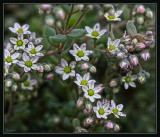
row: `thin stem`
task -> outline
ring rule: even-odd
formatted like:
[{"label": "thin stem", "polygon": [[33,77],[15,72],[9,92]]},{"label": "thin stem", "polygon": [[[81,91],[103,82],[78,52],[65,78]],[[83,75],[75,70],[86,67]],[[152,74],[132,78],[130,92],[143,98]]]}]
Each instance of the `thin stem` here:
[{"label": "thin stem", "polygon": [[96,38],[94,38],[94,50],[96,47]]},{"label": "thin stem", "polygon": [[140,69],[141,73],[143,70],[141,66],[139,62],[138,65]]},{"label": "thin stem", "polygon": [[112,30],[112,22],[109,22],[109,34],[112,40],[116,39],[115,38]]}]

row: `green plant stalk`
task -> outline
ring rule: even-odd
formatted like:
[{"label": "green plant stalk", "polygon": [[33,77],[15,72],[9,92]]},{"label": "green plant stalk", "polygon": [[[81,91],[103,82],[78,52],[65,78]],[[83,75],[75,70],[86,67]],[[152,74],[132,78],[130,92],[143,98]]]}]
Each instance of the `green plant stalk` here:
[{"label": "green plant stalk", "polygon": [[115,39],[112,28],[112,22],[109,22],[109,34],[112,40],[114,40]]}]

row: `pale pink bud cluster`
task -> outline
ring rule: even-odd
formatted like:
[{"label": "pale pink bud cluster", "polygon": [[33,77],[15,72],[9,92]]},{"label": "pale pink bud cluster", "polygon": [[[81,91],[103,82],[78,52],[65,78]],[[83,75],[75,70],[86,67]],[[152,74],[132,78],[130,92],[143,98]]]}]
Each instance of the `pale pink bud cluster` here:
[{"label": "pale pink bud cluster", "polygon": [[143,50],[140,54],[141,58],[146,61],[147,60],[151,57],[151,56],[148,50]]},{"label": "pale pink bud cluster", "polygon": [[106,125],[107,129],[111,130],[112,128],[113,130],[114,124],[113,123],[109,121],[109,123],[108,121]]},{"label": "pale pink bud cluster", "polygon": [[130,57],[129,55],[130,61],[131,63],[136,66],[138,63],[138,57],[135,55],[131,55]]},{"label": "pale pink bud cluster", "polygon": [[49,9],[53,6],[50,4],[42,4],[41,7],[43,10],[51,10]]},{"label": "pale pink bud cluster", "polygon": [[53,80],[53,74],[51,73],[47,75],[47,79],[52,80]]},{"label": "pale pink bud cluster", "polygon": [[137,12],[141,14],[144,14],[145,10],[145,7],[142,5],[141,5],[137,8]]},{"label": "pale pink bud cluster", "polygon": [[89,67],[90,66],[86,63],[84,63],[83,65],[82,63],[82,68],[83,70],[87,70]]}]

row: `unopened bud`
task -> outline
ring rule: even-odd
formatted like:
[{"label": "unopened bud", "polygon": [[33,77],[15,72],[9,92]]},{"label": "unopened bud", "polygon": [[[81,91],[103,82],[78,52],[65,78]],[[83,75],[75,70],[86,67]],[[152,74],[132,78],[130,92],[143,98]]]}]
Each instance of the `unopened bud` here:
[{"label": "unopened bud", "polygon": [[119,59],[123,59],[125,57],[125,53],[123,52],[118,52],[117,55],[118,60]]},{"label": "unopened bud", "polygon": [[62,20],[65,18],[65,13],[62,9],[58,9],[56,12],[56,17]]},{"label": "unopened bud", "polygon": [[113,89],[113,93],[115,94],[119,92],[120,90],[120,88],[118,87],[114,88]]},{"label": "unopened bud", "polygon": [[85,107],[90,111],[92,108],[92,103],[88,101],[88,102],[85,103]]},{"label": "unopened bud", "polygon": [[144,84],[146,80],[145,75],[145,74],[140,72],[137,77],[138,81],[142,84]]},{"label": "unopened bud", "polygon": [[57,124],[60,122],[60,118],[58,116],[54,116],[53,121],[56,125]]},{"label": "unopened bud", "polygon": [[96,73],[97,71],[95,66],[91,66],[89,69],[90,72],[92,73]]},{"label": "unopened bud", "polygon": [[108,123],[107,121],[106,128],[110,130],[111,129],[113,129],[114,125],[113,123],[109,121]]},{"label": "unopened bud", "polygon": [[48,72],[51,71],[51,68],[49,64],[45,64],[44,66],[44,70]]},{"label": "unopened bud", "polygon": [[14,79],[16,81],[20,79],[20,75],[17,73],[13,73],[12,75],[12,79]]},{"label": "unopened bud", "polygon": [[11,88],[13,92],[16,92],[18,87],[17,84],[13,84]]},{"label": "unopened bud", "polygon": [[10,47],[12,48],[9,48],[9,51],[12,55],[15,51],[14,48]]},{"label": "unopened bud", "polygon": [[93,5],[87,5],[88,9],[92,10],[93,9]]},{"label": "unopened bud", "polygon": [[83,70],[87,70],[89,67],[90,66],[86,63],[84,63],[83,65],[82,63],[82,68]]},{"label": "unopened bud", "polygon": [[145,76],[146,78],[150,78],[150,73],[149,72],[145,72]]},{"label": "unopened bud", "polygon": [[39,72],[43,73],[44,72],[44,68],[42,65],[40,66],[39,67],[38,73]]},{"label": "unopened bud", "polygon": [[136,49],[139,50],[141,50],[145,48],[147,46],[145,44],[141,43],[137,43],[136,45]]},{"label": "unopened bud", "polygon": [[81,107],[83,104],[83,98],[81,96],[77,101],[77,107]]},{"label": "unopened bud", "polygon": [[86,107],[84,110],[83,108],[83,112],[86,116],[87,115],[90,113],[90,109],[89,111]]},{"label": "unopened bud", "polygon": [[61,28],[62,26],[62,25],[61,21],[57,21],[56,24],[57,26]]},{"label": "unopened bud", "polygon": [[48,14],[45,18],[45,23],[50,26],[52,26],[54,24],[54,20],[53,16],[49,15]]},{"label": "unopened bud", "polygon": [[147,60],[151,57],[151,56],[148,50],[147,49],[143,50],[140,54],[141,58],[146,61]]},{"label": "unopened bud", "polygon": [[138,57],[135,55],[130,55],[129,58],[131,63],[136,66],[138,63]]},{"label": "unopened bud", "polygon": [[144,23],[144,18],[142,17],[138,17],[137,19],[137,23],[141,25],[142,24]]},{"label": "unopened bud", "polygon": [[112,87],[113,88],[117,86],[117,80],[113,79],[114,80],[111,80],[109,84],[111,88]]},{"label": "unopened bud", "polygon": [[119,64],[122,69],[126,69],[130,63],[129,62],[127,59],[125,59],[121,61],[120,64]]},{"label": "unopened bud", "polygon": [[154,18],[153,17],[153,12],[150,10],[146,12],[146,17],[150,19]]},{"label": "unopened bud", "polygon": [[152,36],[152,31],[147,31],[146,34],[148,36]]},{"label": "unopened bud", "polygon": [[42,4],[41,6],[43,10],[50,10],[52,6],[51,4]]},{"label": "unopened bud", "polygon": [[136,45],[138,42],[139,41],[135,38],[133,39],[131,44]]},{"label": "unopened bud", "polygon": [[47,79],[52,80],[53,80],[53,74],[51,73],[47,75]]},{"label": "unopened bud", "polygon": [[43,15],[44,14],[44,10],[42,9],[40,9],[39,12],[40,15]]},{"label": "unopened bud", "polygon": [[126,48],[128,52],[132,52],[136,50],[135,49],[134,45],[127,45]]},{"label": "unopened bud", "polygon": [[117,123],[114,127],[114,131],[117,132],[121,131],[120,130],[119,124],[118,126]]},{"label": "unopened bud", "polygon": [[144,14],[145,10],[145,9],[143,5],[141,5],[137,8],[137,12],[141,14]]},{"label": "unopened bud", "polygon": [[9,88],[10,87],[12,86],[12,80],[8,79],[5,81],[5,87]]},{"label": "unopened bud", "polygon": [[92,117],[89,117],[85,119],[84,124],[85,126],[92,125],[92,124],[94,120]]}]

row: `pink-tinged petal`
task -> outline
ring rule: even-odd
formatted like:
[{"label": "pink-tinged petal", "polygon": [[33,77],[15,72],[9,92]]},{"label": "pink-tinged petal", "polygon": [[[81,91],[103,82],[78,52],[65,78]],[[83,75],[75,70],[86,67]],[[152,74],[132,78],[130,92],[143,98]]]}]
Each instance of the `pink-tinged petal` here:
[{"label": "pink-tinged petal", "polygon": [[126,83],[124,85],[125,89],[128,89],[129,85],[130,84]]},{"label": "pink-tinged petal", "polygon": [[17,31],[20,27],[21,28],[20,24],[18,23],[14,23],[14,27]]},{"label": "pink-tinged petal", "polygon": [[116,105],[114,101],[112,100],[111,99],[111,104],[112,108],[116,108]]},{"label": "pink-tinged petal", "polygon": [[6,57],[10,56],[10,52],[6,49],[4,51],[5,58],[8,58]]},{"label": "pink-tinged petal", "polygon": [[88,85],[89,85],[89,89],[94,89],[94,85],[95,81],[91,81]]},{"label": "pink-tinged petal", "polygon": [[86,49],[86,43],[83,43],[80,47],[81,50],[85,51]]},{"label": "pink-tinged petal", "polygon": [[84,80],[88,81],[90,78],[90,73],[89,72],[87,73],[83,76],[83,80]]},{"label": "pink-tinged petal", "polygon": [[28,42],[28,39],[24,39],[23,41],[25,46]]},{"label": "pink-tinged petal", "polygon": [[91,34],[93,31],[90,27],[86,26],[85,28],[87,32],[87,33]]},{"label": "pink-tinged petal", "polygon": [[28,48],[33,49],[34,47],[33,43],[31,42],[28,43]]},{"label": "pink-tinged petal", "polygon": [[75,71],[73,69],[70,74],[69,72],[70,77],[71,76],[75,76]]},{"label": "pink-tinged petal", "polygon": [[11,55],[12,60],[13,59],[16,59],[20,54],[21,53],[15,53]]},{"label": "pink-tinged petal", "polygon": [[99,31],[100,29],[100,24],[98,23],[97,22],[94,26],[93,30]]},{"label": "pink-tinged petal", "polygon": [[26,24],[22,26],[23,31],[27,31],[29,29],[29,25],[27,24]]},{"label": "pink-tinged petal", "polygon": [[29,41],[33,41],[36,37],[36,33],[34,32],[32,32],[30,36]]},{"label": "pink-tinged petal", "polygon": [[123,108],[123,104],[119,104],[118,106],[117,104],[117,108],[120,112]]},{"label": "pink-tinged petal", "polygon": [[62,76],[62,79],[65,80],[69,78],[69,75],[64,73]]},{"label": "pink-tinged petal", "polygon": [[27,53],[23,53],[22,58],[25,62],[29,60],[29,55],[28,57]]},{"label": "pink-tinged petal", "polygon": [[43,47],[43,45],[40,45],[36,47],[36,51],[40,51]]},{"label": "pink-tinged petal", "polygon": [[17,39],[12,37],[11,36],[10,41],[12,44],[17,44]]},{"label": "pink-tinged petal", "polygon": [[17,33],[17,30],[15,28],[11,27],[9,27],[9,30],[14,33]]},{"label": "pink-tinged petal", "polygon": [[68,67],[68,62],[64,59],[61,59],[61,65],[64,69],[67,65]]},{"label": "pink-tinged petal", "polygon": [[129,85],[132,87],[136,87],[136,84],[134,82],[130,82]]},{"label": "pink-tinged petal", "polygon": [[54,71],[59,74],[63,74],[64,72],[64,68],[58,68]]},{"label": "pink-tinged petal", "polygon": [[72,69],[74,69],[76,64],[76,61],[72,61],[69,65]]},{"label": "pink-tinged petal", "polygon": [[12,47],[12,44],[8,42],[5,48],[6,49],[8,49]]},{"label": "pink-tinged petal", "polygon": [[32,63],[36,63],[38,61],[39,57],[32,57],[31,60]]},{"label": "pink-tinged petal", "polygon": [[123,11],[121,10],[119,10],[115,12],[115,18],[119,17],[121,15]]}]

